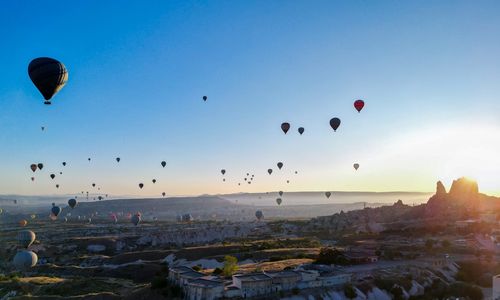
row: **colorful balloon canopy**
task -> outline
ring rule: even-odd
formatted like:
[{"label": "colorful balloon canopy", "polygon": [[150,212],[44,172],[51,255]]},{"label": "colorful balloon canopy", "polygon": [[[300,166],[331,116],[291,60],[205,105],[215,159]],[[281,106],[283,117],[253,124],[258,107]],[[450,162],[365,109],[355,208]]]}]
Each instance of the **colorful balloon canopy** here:
[{"label": "colorful balloon canopy", "polygon": [[354,104],[355,109],[359,112],[362,110],[365,104],[363,100],[359,99],[355,101]]},{"label": "colorful balloon canopy", "polygon": [[50,99],[64,87],[68,79],[68,72],[64,65],[60,62],[52,58],[44,57],[40,57],[31,61],[28,67],[28,73],[31,80],[43,96],[45,100],[44,104],[51,104]]}]

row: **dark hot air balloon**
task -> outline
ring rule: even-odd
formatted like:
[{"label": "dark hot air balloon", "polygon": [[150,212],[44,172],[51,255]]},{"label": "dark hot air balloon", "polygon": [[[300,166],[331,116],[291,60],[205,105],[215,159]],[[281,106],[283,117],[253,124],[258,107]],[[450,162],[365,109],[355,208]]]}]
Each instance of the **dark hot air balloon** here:
[{"label": "dark hot air balloon", "polygon": [[116,160],[118,162],[120,162],[121,158],[120,160],[120,157],[117,157]]},{"label": "dark hot air balloon", "polygon": [[31,181],[34,181],[35,179],[35,177],[31,177]]},{"label": "dark hot air balloon", "polygon": [[272,174],[273,170],[272,169],[268,169],[267,171],[269,174],[270,176]]},{"label": "dark hot air balloon", "polygon": [[280,204],[281,206],[282,200],[281,198],[277,198],[276,201],[276,202],[279,206]]},{"label": "dark hot air balloon", "polygon": [[27,248],[35,241],[36,237],[36,236],[34,232],[30,230],[22,230],[18,232],[17,236],[17,240],[20,246],[24,248]]},{"label": "dark hot air balloon", "polygon": [[281,197],[283,195],[283,191],[280,191],[278,192]]},{"label": "dark hot air balloon", "polygon": [[156,183],[156,179],[154,179],[152,181],[154,185]]},{"label": "dark hot air balloon", "polygon": [[131,223],[135,225],[136,226],[140,223],[141,219],[141,214],[138,213],[134,214],[131,218]]},{"label": "dark hot air balloon", "polygon": [[305,129],[303,127],[299,127],[298,130],[299,134],[302,135],[303,134]]},{"label": "dark hot air balloon", "polygon": [[165,197],[166,193],[164,192],[162,192],[162,196]]},{"label": "dark hot air balloon", "polygon": [[42,170],[44,166],[43,163],[38,163],[37,165],[38,169]]},{"label": "dark hot air balloon", "polygon": [[97,185],[94,183],[92,183],[92,187],[95,187]]},{"label": "dark hot air balloon", "polygon": [[278,162],[277,165],[280,170],[281,170],[282,166],[283,168],[283,163],[282,162]]},{"label": "dark hot air balloon", "polygon": [[56,184],[56,188],[59,188],[59,184]]},{"label": "dark hot air balloon", "polygon": [[50,178],[53,179],[55,178],[55,174],[50,174]]},{"label": "dark hot air balloon", "polygon": [[68,204],[72,209],[76,206],[77,202],[76,200],[72,198],[73,199],[69,199],[68,202]]},{"label": "dark hot air balloon", "polygon": [[55,203],[52,203],[51,213],[56,217],[59,215],[62,210],[60,207],[55,205]]},{"label": "dark hot air balloon", "polygon": [[365,101],[358,99],[360,100],[356,100],[354,103],[354,106],[357,111],[360,112],[363,108],[365,103],[363,102]]},{"label": "dark hot air balloon", "polygon": [[227,170],[223,169],[221,171],[222,175],[225,175],[226,171]]},{"label": "dark hot air balloon", "polygon": [[65,166],[66,166],[66,162],[62,162],[62,165]]},{"label": "dark hot air balloon", "polygon": [[34,84],[41,93],[46,101],[43,103],[47,104],[51,104],[50,99],[60,90],[64,87],[68,79],[68,73],[64,65],[60,62],[54,59],[46,57],[40,57],[31,61],[28,67],[28,73],[30,78]]},{"label": "dark hot air balloon", "polygon": [[261,220],[264,216],[262,211],[261,210],[257,210],[255,213],[256,218],[259,220]]},{"label": "dark hot air balloon", "polygon": [[207,101],[208,97],[207,96],[203,96],[203,100],[206,101]]},{"label": "dark hot air balloon", "polygon": [[284,133],[286,134],[290,128],[290,124],[286,122],[285,122],[281,124],[281,128]]},{"label": "dark hot air balloon", "polygon": [[339,118],[338,118],[335,117],[330,120],[330,125],[334,131],[336,131],[340,125],[341,121]]},{"label": "dark hot air balloon", "polygon": [[357,170],[358,170],[358,169],[360,165],[358,163],[354,163],[356,164],[353,164],[354,169]]},{"label": "dark hot air balloon", "polygon": [[30,168],[34,173],[36,171],[37,167],[37,165],[36,164],[32,164],[31,163]]},{"label": "dark hot air balloon", "polygon": [[20,271],[25,271],[33,267],[37,264],[38,260],[37,256],[34,252],[26,250],[21,250],[16,253],[13,260],[13,264],[16,269]]},{"label": "dark hot air balloon", "polygon": [[141,189],[142,189],[144,185],[143,183],[139,183],[140,190]]},{"label": "dark hot air balloon", "polygon": [[325,192],[326,197],[329,198],[331,196],[331,192]]},{"label": "dark hot air balloon", "polygon": [[166,166],[166,162],[164,161],[162,161],[161,164],[163,168]]}]

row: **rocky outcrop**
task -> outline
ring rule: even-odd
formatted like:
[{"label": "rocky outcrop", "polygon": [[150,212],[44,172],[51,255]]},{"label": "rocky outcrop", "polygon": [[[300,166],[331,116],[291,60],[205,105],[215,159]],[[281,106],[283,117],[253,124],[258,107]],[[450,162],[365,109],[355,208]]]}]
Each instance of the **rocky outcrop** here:
[{"label": "rocky outcrop", "polygon": [[436,188],[436,193],[435,195],[439,196],[443,196],[447,194],[446,190],[442,182],[438,180]]},{"label": "rocky outcrop", "polygon": [[445,188],[441,181],[437,181],[436,193],[428,200],[425,211],[425,216],[433,218],[460,219],[474,217],[478,212],[479,203],[478,203],[480,195],[477,182],[463,177],[453,181],[450,191],[447,194]]}]

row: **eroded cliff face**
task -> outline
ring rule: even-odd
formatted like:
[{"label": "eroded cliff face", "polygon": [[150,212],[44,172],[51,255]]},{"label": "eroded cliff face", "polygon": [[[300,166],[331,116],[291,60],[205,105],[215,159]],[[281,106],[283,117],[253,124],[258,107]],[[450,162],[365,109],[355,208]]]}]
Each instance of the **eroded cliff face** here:
[{"label": "eroded cliff face", "polygon": [[426,217],[432,217],[455,218],[459,219],[473,217],[478,213],[479,201],[480,196],[477,182],[463,177],[453,181],[449,192],[447,193],[445,188],[441,181],[437,181],[436,192],[427,202],[425,213]]}]

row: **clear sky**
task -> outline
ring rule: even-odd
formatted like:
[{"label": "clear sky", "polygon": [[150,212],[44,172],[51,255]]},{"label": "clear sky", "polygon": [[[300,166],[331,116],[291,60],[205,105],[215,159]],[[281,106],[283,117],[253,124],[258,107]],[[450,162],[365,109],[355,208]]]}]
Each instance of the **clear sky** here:
[{"label": "clear sky", "polygon": [[[465,176],[477,179],[482,191],[500,195],[500,1],[143,1],[100,1],[11,1],[3,3],[0,12],[1,55],[0,96],[2,107],[0,111],[0,193],[35,194],[69,194],[92,190],[91,183],[95,182],[103,193],[127,195],[183,195],[284,190],[432,191],[440,178],[448,185],[452,179]],[[48,107],[28,77],[27,67],[32,58],[47,56],[63,61],[69,71],[69,82]],[[351,103],[358,98],[365,99],[366,105],[361,114],[355,111]],[[339,117],[343,122],[335,134],[328,125],[331,117]],[[28,166],[39,161],[46,165],[41,172],[32,173]],[[292,128],[286,136],[279,130],[282,121],[290,121]],[[251,186],[243,181],[247,172],[256,176]],[[222,182],[221,168],[227,169],[226,182]],[[356,162],[362,165],[356,173],[351,165]],[[305,127],[304,136],[296,133],[299,126]],[[283,170],[277,171],[277,161],[285,163]],[[267,168],[276,169],[272,176],[267,175]],[[166,169],[159,166],[162,160],[168,161]],[[138,182],[145,182],[144,190],[138,188]],[[49,179],[50,173],[56,173],[56,180]]]}]

